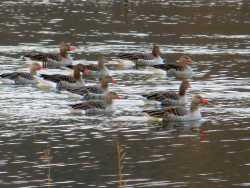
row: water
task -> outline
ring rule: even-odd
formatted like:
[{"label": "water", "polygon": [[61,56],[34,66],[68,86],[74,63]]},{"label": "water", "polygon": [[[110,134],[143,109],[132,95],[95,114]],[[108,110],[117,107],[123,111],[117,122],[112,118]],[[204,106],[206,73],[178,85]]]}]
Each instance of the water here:
[{"label": "water", "polygon": [[[189,54],[195,61],[193,67],[196,74],[191,83],[192,87],[190,94],[200,93],[209,99],[210,104],[202,109],[204,120],[198,123],[162,125],[158,122],[150,122],[141,111],[146,108],[154,106],[142,99],[141,94],[150,90],[178,90],[179,81],[153,75],[147,70],[111,71],[119,83],[110,88],[128,98],[114,102],[115,113],[101,116],[88,116],[70,111],[69,105],[79,100],[74,96],[45,91],[27,86],[1,85],[0,108],[0,187],[135,187],[250,187],[250,131],[250,82],[249,78],[250,10],[250,3],[246,0],[195,0],[183,1],[173,0],[169,1],[151,0],[138,1],[56,0],[27,0],[11,1],[3,0],[0,4],[0,63],[1,71],[27,70],[20,55],[31,51],[56,52],[57,45],[62,41],[70,41],[78,48],[73,57],[78,60],[95,60],[101,56],[111,57],[120,52],[149,52],[153,43],[159,44],[167,61],[172,62],[182,54]],[[126,157],[121,159],[124,152]]]}]

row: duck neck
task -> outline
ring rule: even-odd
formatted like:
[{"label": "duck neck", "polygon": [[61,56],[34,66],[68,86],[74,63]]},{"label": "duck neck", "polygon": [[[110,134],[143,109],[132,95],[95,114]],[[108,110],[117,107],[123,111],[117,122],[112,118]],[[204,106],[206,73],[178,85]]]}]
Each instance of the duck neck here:
[{"label": "duck neck", "polygon": [[73,73],[73,77],[76,81],[80,81],[81,79],[81,74],[79,68],[75,67]]},{"label": "duck neck", "polygon": [[185,97],[186,93],[187,89],[184,87],[180,86],[179,91],[179,96],[183,97],[184,95]]},{"label": "duck neck", "polygon": [[60,57],[63,58],[68,58],[68,52],[65,50],[60,50]]},{"label": "duck neck", "polygon": [[198,103],[194,102],[192,102],[191,105],[190,109],[192,113],[199,111],[199,107],[200,107]]},{"label": "duck neck", "polygon": [[107,90],[108,88],[108,82],[106,80],[102,80],[101,83],[101,87],[103,90]]},{"label": "duck neck", "polygon": [[37,74],[37,70],[31,68],[30,70],[30,74],[34,76],[35,75]]},{"label": "duck neck", "polygon": [[160,48],[157,46],[153,46],[152,53],[153,56],[155,57],[159,57],[160,55]]},{"label": "duck neck", "polygon": [[105,104],[109,106],[110,105],[112,105],[113,101],[112,96],[111,98],[108,94],[105,98],[104,103],[105,101]]}]

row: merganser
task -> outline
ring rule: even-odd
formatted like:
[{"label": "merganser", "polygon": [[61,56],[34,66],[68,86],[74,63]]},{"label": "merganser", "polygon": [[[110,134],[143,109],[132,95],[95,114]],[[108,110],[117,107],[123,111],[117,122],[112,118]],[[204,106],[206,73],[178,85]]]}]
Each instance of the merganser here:
[{"label": "merganser", "polygon": [[137,66],[151,66],[155,65],[164,64],[164,60],[160,57],[161,53],[159,46],[155,45],[154,44],[151,54],[135,53],[126,53],[118,55],[118,58],[123,59],[127,59],[135,62]]},{"label": "merganser", "polygon": [[94,86],[80,86],[82,87],[74,86],[70,85],[60,81],[60,82],[57,83],[57,89],[58,91],[65,90],[69,92],[83,96],[87,94],[88,93],[94,93],[101,94],[107,92],[108,90],[109,83],[111,82],[115,84],[116,83],[111,76],[106,76],[100,81],[100,85]]},{"label": "merganser", "polygon": [[41,66],[39,63],[34,63],[30,65],[30,72],[19,72],[5,73],[0,75],[1,78],[10,80],[14,81],[15,84],[37,84],[38,82],[37,78],[35,76],[37,73],[37,71],[41,70],[42,67]]},{"label": "merganser", "polygon": [[87,114],[90,114],[110,109],[111,106],[113,102],[113,99],[118,99],[120,98],[116,93],[112,92],[108,92],[105,96],[103,100],[94,100],[86,101],[79,103],[71,105],[70,106],[74,109],[85,110],[86,115]]},{"label": "merganser", "polygon": [[152,66],[155,68],[163,69],[163,70],[167,71],[168,75],[169,76],[173,75],[174,76],[177,78],[182,79],[187,79],[192,77],[193,73],[192,68],[189,66],[192,64],[192,60],[189,56],[183,55],[185,56],[182,56],[177,60],[175,64],[169,64],[171,63],[165,64],[161,64]]},{"label": "merganser", "polygon": [[161,102],[162,106],[177,106],[181,105],[181,106],[186,104],[187,100],[186,93],[189,88],[190,88],[190,84],[188,80],[183,80],[179,88],[179,92],[178,93],[174,92],[164,92],[166,91],[159,92],[155,92],[147,94],[144,94],[143,96],[150,100],[162,101]]},{"label": "merganser", "polygon": [[195,95],[192,99],[190,110],[188,110],[184,107],[170,107],[162,109],[156,110],[148,110],[143,112],[145,112],[151,116],[163,118],[163,121],[168,122],[186,121],[190,121],[199,120],[202,118],[200,110],[200,106],[208,104],[208,100],[203,98],[199,95]]},{"label": "merganser", "polygon": [[63,66],[73,65],[72,64],[73,60],[71,58],[68,54],[69,51],[74,51],[76,47],[72,47],[70,43],[64,43],[64,42],[60,44],[60,49],[59,54],[40,53],[35,53],[27,54],[23,57],[27,57],[31,59],[32,60],[42,61],[43,63],[43,68],[59,68]]}]

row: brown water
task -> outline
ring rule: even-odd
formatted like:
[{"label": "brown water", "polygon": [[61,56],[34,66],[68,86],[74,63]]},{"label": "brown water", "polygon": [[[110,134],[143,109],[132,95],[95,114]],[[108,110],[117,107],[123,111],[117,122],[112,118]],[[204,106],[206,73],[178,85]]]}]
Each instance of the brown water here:
[{"label": "brown water", "polygon": [[[34,50],[48,52],[56,52],[58,44],[62,41],[70,41],[79,48],[73,56],[79,60],[94,60],[102,55],[109,57],[121,52],[149,52],[153,43],[159,44],[167,61],[172,62],[182,54],[189,54],[195,61],[193,66],[195,73],[190,94],[200,93],[209,99],[210,104],[202,109],[204,120],[199,123],[163,125],[146,121],[146,118],[142,112],[146,102],[140,95],[146,91],[161,90],[177,90],[180,81],[170,78],[152,76],[148,70],[112,71],[113,76],[118,80],[118,84],[110,88],[128,97],[114,103],[115,113],[101,116],[88,116],[71,113],[68,106],[78,100],[70,95],[44,91],[27,86],[0,85],[1,92],[0,101],[0,187],[103,187],[202,187],[206,188],[217,187],[250,187],[250,79],[249,49],[250,39],[250,2],[246,0],[189,0],[185,1],[171,0],[167,1],[155,0],[128,1],[94,0],[25,0],[13,1],[1,0],[0,5],[0,62],[1,72],[25,68],[21,55]],[[118,148],[125,150],[125,158],[118,162],[123,152],[117,153]]]}]

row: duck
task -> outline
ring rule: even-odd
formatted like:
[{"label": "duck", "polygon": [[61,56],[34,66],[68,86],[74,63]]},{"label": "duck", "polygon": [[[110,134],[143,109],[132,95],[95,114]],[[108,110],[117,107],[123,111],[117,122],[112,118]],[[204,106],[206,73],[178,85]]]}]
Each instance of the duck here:
[{"label": "duck", "polygon": [[178,93],[174,92],[165,91],[159,92],[154,92],[142,95],[144,96],[142,97],[148,98],[146,99],[160,101],[162,106],[182,106],[186,104],[187,102],[187,98],[186,94],[187,90],[191,87],[189,81],[187,80],[183,80],[180,85]]},{"label": "duck", "polygon": [[167,63],[169,64],[163,64],[153,65],[154,68],[162,69],[166,71],[168,76],[174,76],[179,79],[188,79],[192,78],[193,74],[192,68],[191,67],[192,61],[191,57],[184,55],[183,55],[176,61],[177,62],[173,64]]},{"label": "duck", "polygon": [[71,57],[68,54],[68,52],[73,51],[77,48],[74,47],[70,45],[72,44],[63,42],[59,45],[59,52],[58,54],[42,53],[33,53],[24,55],[24,57],[30,58],[32,60],[41,61],[42,63],[43,68],[60,68],[65,66],[72,65],[73,61]]},{"label": "duck", "polygon": [[80,87],[80,86],[84,86],[85,84],[84,80],[82,79],[81,72],[81,67],[77,65],[78,66],[74,66],[73,71],[73,75],[69,75],[55,74],[50,75],[46,74],[40,74],[39,76],[44,79],[49,81],[57,83],[60,82],[67,82],[69,84]]},{"label": "duck", "polygon": [[120,97],[116,94],[118,93],[112,92],[108,92],[103,99],[104,100],[94,100],[84,101],[76,104],[70,105],[72,109],[79,110],[84,110],[86,114],[96,114],[96,112],[104,111],[106,110],[110,110],[110,108],[112,105],[114,99],[120,99]]},{"label": "duck", "polygon": [[160,47],[156,45],[153,45],[152,51],[153,52],[149,54],[143,53],[126,53],[118,54],[118,56],[107,62],[106,65],[109,69],[122,70],[127,69],[131,69],[135,68],[139,66],[152,66],[162,64],[166,63],[165,62],[165,60],[161,58],[161,54]]},{"label": "duck", "polygon": [[153,52],[149,54],[143,53],[126,53],[120,54],[119,53],[118,58],[123,59],[127,59],[135,62],[136,64],[136,66],[152,66],[161,64],[165,64],[164,60],[162,59],[160,55],[161,55],[160,47],[156,45],[153,45],[152,51]]},{"label": "duck", "polygon": [[6,83],[8,83],[7,79],[8,80],[14,82],[14,84],[22,85],[27,84],[37,84],[38,82],[38,80],[36,76],[38,71],[42,69],[41,65],[38,63],[32,63],[29,67],[29,72],[14,72],[1,74],[0,76],[3,80],[2,81]]},{"label": "duck", "polygon": [[[81,100],[104,100],[104,99],[106,96],[107,95],[111,92],[113,93],[111,94],[117,95],[117,93],[112,91],[104,93],[102,93],[96,94],[98,93],[91,93],[89,92],[82,97]],[[120,98],[121,100],[121,97]]]},{"label": "duck", "polygon": [[192,100],[191,105],[189,110],[184,107],[178,106],[180,107],[169,107],[161,109],[155,110],[149,110],[143,111],[146,113],[151,116],[159,118],[162,118],[163,122],[179,122],[192,121],[199,120],[202,118],[200,110],[200,106],[203,105],[207,105],[208,103],[208,99],[206,99],[199,95],[194,95],[192,98]]},{"label": "duck", "polygon": [[116,83],[111,76],[106,76],[100,81],[100,85],[88,86],[83,86],[77,87],[79,86],[74,86],[67,84],[66,84],[63,82],[62,81],[58,82],[56,87],[58,91],[62,91],[63,90],[79,95],[83,96],[87,94],[88,93],[102,94],[108,92],[109,83],[112,82],[112,83]]},{"label": "duck", "polygon": [[[90,79],[92,78],[100,80],[105,77],[110,75],[108,68],[104,65],[108,62],[106,59],[102,58],[100,59],[99,59],[97,64],[88,64],[90,65],[77,64],[77,65],[81,71],[82,70],[84,78],[86,79]],[[75,66],[73,65],[71,66],[67,66],[68,68],[72,68]]]}]

